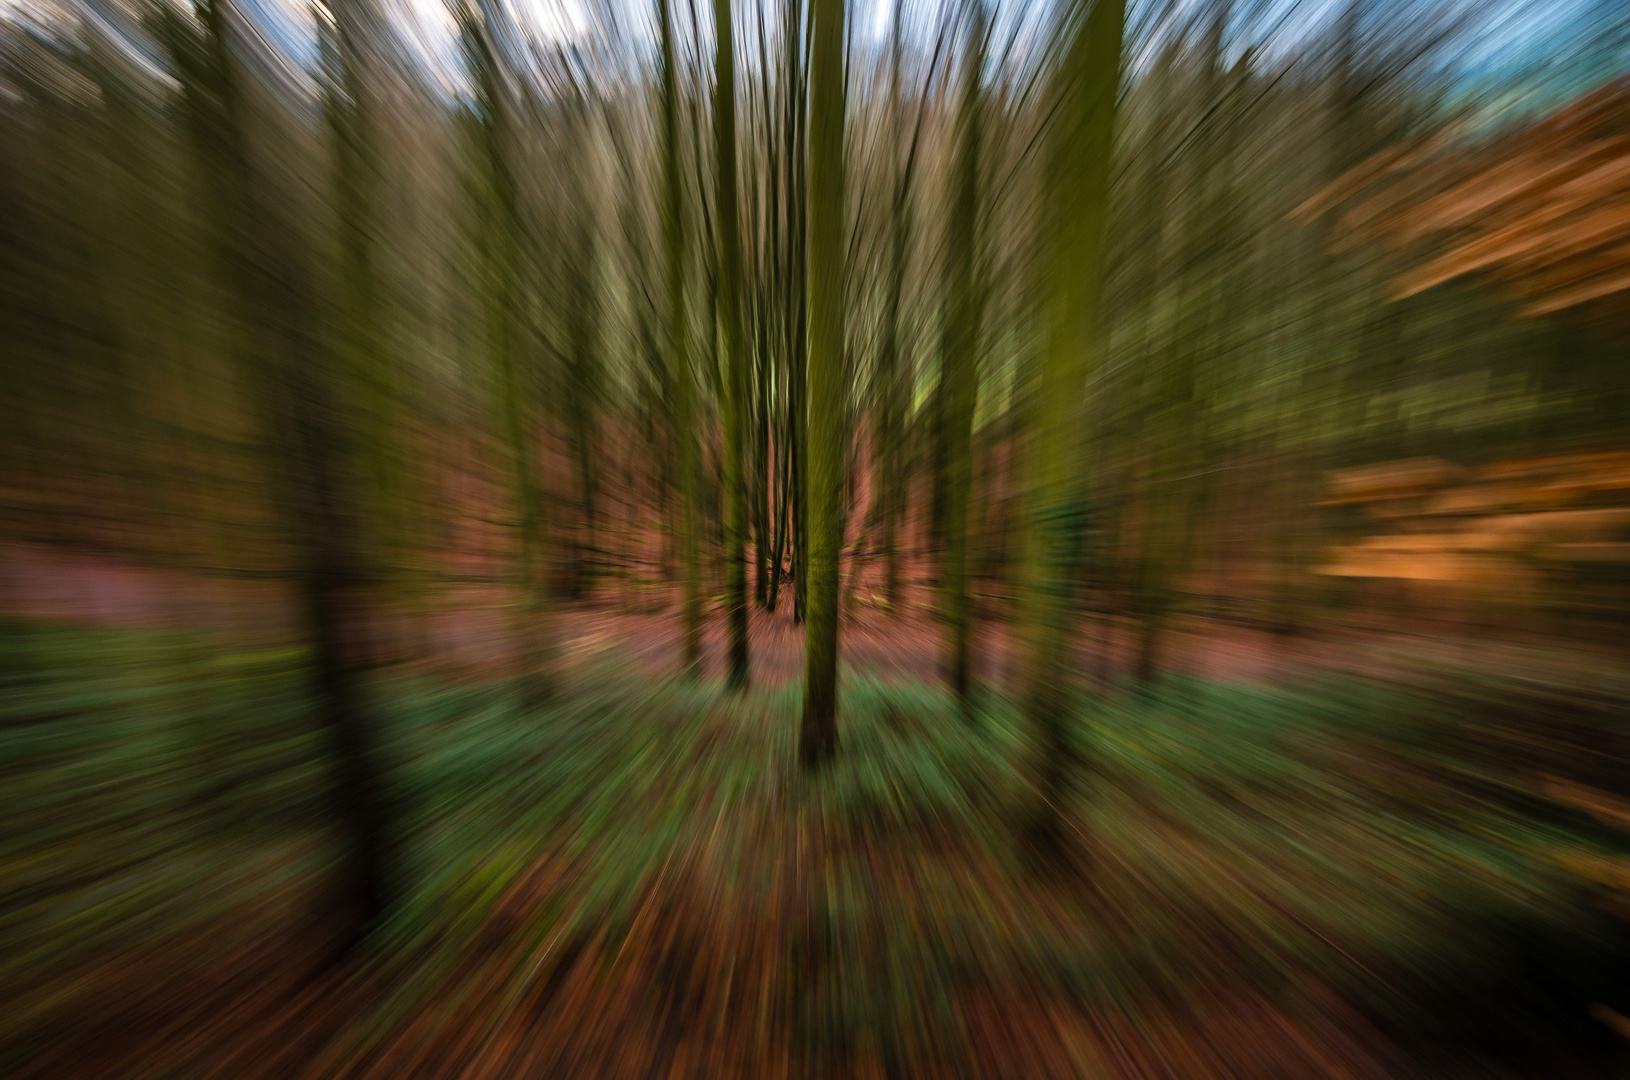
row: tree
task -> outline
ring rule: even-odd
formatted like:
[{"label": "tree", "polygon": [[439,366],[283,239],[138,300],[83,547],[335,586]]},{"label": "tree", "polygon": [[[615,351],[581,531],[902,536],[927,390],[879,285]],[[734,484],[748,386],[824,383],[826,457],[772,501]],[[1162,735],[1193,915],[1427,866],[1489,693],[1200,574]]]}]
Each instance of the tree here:
[{"label": "tree", "polygon": [[682,666],[689,674],[699,671],[701,660],[700,626],[701,616],[698,503],[697,448],[692,424],[694,384],[690,367],[687,338],[684,209],[678,123],[678,90],[671,0],[659,0],[661,43],[661,138],[663,199],[662,208],[667,279],[669,375],[673,401],[671,420],[679,488],[677,509],[682,557]]},{"label": "tree", "polygon": [[545,621],[547,610],[543,525],[543,503],[537,475],[538,448],[533,432],[533,383],[523,363],[521,241],[523,229],[516,177],[509,158],[509,141],[514,138],[514,110],[501,41],[492,24],[503,12],[485,3],[476,8],[465,4],[461,18],[464,49],[476,85],[477,133],[481,182],[478,250],[484,253],[482,282],[485,290],[486,337],[496,379],[502,429],[509,454],[517,516],[519,581],[523,599],[518,629],[525,666],[523,695],[529,708],[543,703],[552,693]]},{"label": "tree", "polygon": [[815,12],[800,0],[787,0],[783,17],[783,105],[782,156],[786,235],[783,242],[785,305],[784,328],[787,374],[788,429],[786,436],[789,471],[788,497],[793,574],[794,622],[807,620],[810,551],[809,520],[809,393],[807,368],[811,295],[809,237],[808,97],[809,75],[804,63],[803,11]]},{"label": "tree", "polygon": [[912,169],[915,161],[917,134],[913,135],[910,154],[902,167],[899,152],[904,135],[904,103],[901,97],[900,74],[905,0],[896,0],[890,37],[888,106],[890,113],[888,158],[891,163],[888,248],[881,347],[875,377],[876,436],[874,466],[880,486],[880,546],[886,561],[884,595],[889,613],[896,614],[899,609],[899,522],[902,515],[905,489],[902,450],[904,419],[902,404],[900,360],[902,335],[899,321],[910,230],[909,199]]},{"label": "tree", "polygon": [[1105,237],[1125,0],[1097,0],[1086,10],[1079,0],[1063,12],[1068,43],[1057,78],[1058,105],[1053,119],[1046,170],[1047,251],[1046,336],[1041,359],[1035,409],[1037,426],[1028,512],[1033,563],[1024,617],[1029,659],[1024,707],[1041,737],[1037,773],[1040,798],[1032,828],[1043,845],[1056,844],[1070,752],[1065,667],[1071,606],[1085,528],[1086,470],[1082,403],[1088,373],[1104,352],[1106,340],[1102,306]]},{"label": "tree", "polygon": [[565,108],[565,124],[570,156],[567,166],[570,195],[567,208],[565,268],[568,275],[565,317],[567,321],[565,403],[571,443],[576,461],[582,517],[573,570],[572,592],[579,595],[592,584],[598,556],[598,505],[600,441],[597,420],[597,405],[601,384],[601,359],[598,345],[600,302],[596,265],[597,233],[588,172],[590,152],[590,98],[595,88],[575,80]]},{"label": "tree", "polygon": [[845,370],[844,273],[846,255],[844,149],[845,105],[844,64],[844,0],[811,0],[809,159],[809,254],[810,302],[808,450],[809,463],[808,496],[807,612],[805,686],[800,752],[805,765],[818,765],[836,753],[839,552],[842,542],[845,457],[848,440],[845,428],[846,385]]},{"label": "tree", "polygon": [[369,655],[366,582],[339,399],[326,353],[315,332],[317,307],[310,253],[302,243],[293,182],[279,167],[273,123],[265,114],[275,75],[253,70],[255,49],[235,40],[248,16],[231,8],[230,0],[208,0],[201,10],[201,32],[174,18],[166,24],[173,61],[181,79],[195,152],[215,194],[211,208],[217,260],[231,286],[239,325],[234,344],[253,384],[262,390],[263,427],[293,548],[305,633],[312,650],[312,694],[324,729],[331,740],[334,768],[330,791],[345,851],[334,878],[333,908],[340,921],[340,957],[354,950],[384,914],[388,900],[386,814],[375,754],[375,723],[367,708],[364,675]]},{"label": "tree", "polygon": [[716,55],[714,110],[718,268],[718,323],[725,354],[721,374],[724,386],[721,401],[725,429],[726,575],[726,608],[728,623],[728,684],[737,687],[745,686],[748,676],[748,609],[745,544],[748,525],[745,472],[748,368],[741,317],[741,258],[737,190],[734,43],[730,0],[714,0]]},{"label": "tree", "polygon": [[941,378],[945,446],[944,549],[941,589],[941,614],[946,626],[946,676],[955,695],[966,704],[969,691],[969,639],[971,608],[968,580],[970,495],[972,483],[971,439],[978,386],[978,353],[981,325],[981,291],[977,278],[977,223],[979,214],[980,150],[982,115],[981,85],[987,24],[981,0],[971,3],[958,121],[959,141],[953,181],[952,210],[948,222],[948,269],[945,346],[942,357]]}]

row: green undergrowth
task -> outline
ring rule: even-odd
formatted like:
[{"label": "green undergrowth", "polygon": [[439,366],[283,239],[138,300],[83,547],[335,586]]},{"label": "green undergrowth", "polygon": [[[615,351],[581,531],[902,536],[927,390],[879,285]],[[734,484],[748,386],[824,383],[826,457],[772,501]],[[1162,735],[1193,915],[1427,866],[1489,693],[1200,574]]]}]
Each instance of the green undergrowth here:
[{"label": "green undergrowth", "polygon": [[[1049,1000],[1133,1010],[1156,1000],[1169,1009],[1241,986],[1286,1003],[1329,997],[1398,1039],[1483,1041],[1516,1028],[1567,1027],[1594,1001],[1616,1002],[1624,952],[1619,924],[1597,910],[1587,887],[1559,868],[1559,852],[1623,853],[1620,836],[1543,798],[1536,772],[1601,771],[1586,745],[1619,738],[1622,699],[1599,694],[1566,710],[1539,693],[1520,724],[1520,695],[1452,682],[1399,687],[1345,681],[1290,692],[1175,680],[1154,694],[1079,699],[1073,786],[1062,852],[1034,853],[1019,841],[1037,749],[1012,702],[989,694],[964,713],[937,688],[845,673],[838,759],[814,777],[795,768],[797,685],[729,693],[716,685],[654,680],[601,664],[574,672],[549,707],[527,714],[509,685],[454,685],[422,675],[382,675],[374,702],[394,830],[397,906],[370,944],[375,969],[392,977],[378,1025],[409,1015],[438,989],[541,864],[553,870],[503,931],[520,980],[565,936],[617,943],[658,903],[696,939],[747,942],[762,934],[800,992],[794,1019],[801,1045],[928,1044],[955,1029],[969,989],[1020,986]],[[11,625],[0,651],[0,969],[14,1037],[50,1003],[72,1007],[55,977],[97,966],[280,889],[315,898],[327,856],[325,742],[310,720],[297,651],[223,655],[195,637]]]}]

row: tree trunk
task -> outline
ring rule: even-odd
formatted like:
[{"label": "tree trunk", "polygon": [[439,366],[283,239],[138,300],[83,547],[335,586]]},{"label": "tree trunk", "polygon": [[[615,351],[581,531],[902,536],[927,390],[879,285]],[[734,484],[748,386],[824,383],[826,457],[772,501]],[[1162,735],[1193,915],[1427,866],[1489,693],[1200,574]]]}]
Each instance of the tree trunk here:
[{"label": "tree trunk", "polygon": [[574,153],[570,167],[571,199],[567,256],[570,288],[568,312],[567,409],[578,476],[581,518],[575,555],[572,592],[579,596],[594,585],[598,543],[599,441],[595,414],[600,385],[600,358],[598,350],[599,297],[595,279],[596,231],[594,208],[582,163],[589,149],[589,103],[579,94],[570,101],[567,122]]},{"label": "tree trunk", "polygon": [[467,7],[463,16],[464,47],[476,81],[484,171],[482,250],[486,253],[487,330],[497,381],[501,418],[513,473],[519,537],[518,578],[523,597],[517,630],[524,667],[524,700],[529,709],[543,703],[553,691],[544,621],[548,602],[543,530],[543,507],[537,472],[538,450],[533,424],[533,397],[521,354],[521,219],[518,192],[505,140],[512,137],[513,110],[489,23],[496,16],[485,8],[480,19]]},{"label": "tree trunk", "polygon": [[846,251],[844,176],[844,0],[811,0],[811,19],[809,191],[810,283],[809,418],[809,518],[808,523],[806,669],[800,752],[805,765],[818,765],[835,754],[837,740],[838,558],[841,543],[844,455],[848,440],[845,433],[844,274]]},{"label": "tree trunk", "polygon": [[727,684],[735,688],[745,687],[748,677],[748,607],[745,546],[748,525],[745,474],[747,391],[747,366],[741,322],[741,263],[737,200],[734,60],[733,27],[730,0],[714,0],[716,51],[714,109],[718,267],[718,318],[725,355],[721,367],[721,399],[726,447],[724,452],[725,580],[728,633]]},{"label": "tree trunk", "polygon": [[1059,74],[1060,101],[1051,137],[1047,167],[1048,226],[1046,340],[1036,401],[1037,424],[1029,515],[1033,564],[1024,620],[1030,666],[1024,700],[1027,713],[1041,734],[1037,778],[1038,801],[1032,824],[1035,839],[1046,848],[1058,844],[1071,750],[1064,662],[1069,637],[1071,604],[1086,522],[1086,450],[1082,403],[1087,375],[1106,348],[1100,308],[1109,189],[1125,0],[1097,0],[1082,18],[1083,0],[1074,0],[1074,28]]},{"label": "tree trunk", "polygon": [[881,548],[886,561],[884,588],[885,603],[891,615],[898,613],[899,575],[897,524],[901,510],[901,427],[899,355],[900,351],[900,310],[906,246],[905,202],[907,195],[907,176],[899,164],[899,142],[903,132],[903,108],[899,88],[904,0],[896,0],[890,44],[889,95],[894,144],[890,158],[894,165],[893,192],[889,221],[890,233],[883,334],[876,379],[877,442],[874,457],[874,474],[879,487]]},{"label": "tree trunk", "polygon": [[312,692],[334,755],[330,798],[345,849],[332,884],[332,907],[339,920],[339,957],[350,953],[383,916],[388,900],[386,813],[374,750],[376,736],[363,685],[368,655],[367,606],[358,529],[338,435],[341,421],[327,358],[312,334],[318,308],[312,271],[290,208],[294,198],[291,178],[276,175],[278,150],[268,144],[271,126],[255,117],[253,73],[227,38],[244,17],[230,12],[223,0],[213,0],[201,7],[202,41],[192,27],[172,23],[168,28],[197,149],[217,197],[210,207],[220,266],[233,287],[242,329],[237,344],[252,382],[262,388],[263,421],[273,454],[272,463],[295,551],[296,575],[307,637],[313,649]]},{"label": "tree trunk", "polygon": [[770,399],[768,390],[769,350],[768,320],[760,317],[757,336],[758,347],[754,365],[756,380],[750,396],[754,404],[752,420],[753,444],[751,459],[753,466],[749,481],[753,495],[751,511],[753,518],[755,578],[754,596],[761,607],[767,605],[768,575],[768,553],[771,544],[769,518],[771,467],[769,453],[769,419]]},{"label": "tree trunk", "polygon": [[575,235],[571,255],[573,298],[570,312],[570,343],[567,404],[577,467],[582,518],[574,568],[573,593],[580,595],[593,585],[597,536],[598,442],[595,415],[598,358],[596,354],[596,292],[594,284],[594,236],[586,194],[580,188],[575,213],[580,217],[574,224]]},{"label": "tree trunk", "polygon": [[788,318],[789,410],[793,563],[794,622],[804,622],[807,616],[810,551],[808,491],[810,467],[808,429],[809,406],[807,378],[809,301],[808,216],[810,212],[806,166],[805,74],[801,60],[800,0],[788,0],[785,18],[785,79],[787,125],[784,137],[788,151],[785,156],[788,236],[787,308]]},{"label": "tree trunk", "polygon": [[783,436],[776,439],[774,469],[776,476],[774,497],[775,515],[775,536],[770,563],[770,580],[765,610],[774,613],[778,602],[790,513],[789,498],[791,484],[790,467],[786,451],[786,441]]},{"label": "tree trunk", "polygon": [[980,171],[981,81],[986,31],[983,4],[976,1],[972,7],[959,120],[960,136],[949,225],[947,330],[941,370],[944,452],[944,553],[942,563],[940,608],[946,635],[945,671],[950,688],[965,705],[969,692],[969,637],[971,618],[969,582],[972,429],[978,385],[977,355],[980,333],[980,290],[976,281],[978,196]]},{"label": "tree trunk", "polygon": [[662,68],[663,212],[666,258],[670,372],[673,401],[672,425],[678,481],[677,507],[682,565],[682,670],[691,675],[698,673],[701,661],[700,623],[701,612],[696,461],[697,444],[692,426],[694,387],[687,349],[684,222],[679,149],[677,82],[670,0],[659,0]]}]

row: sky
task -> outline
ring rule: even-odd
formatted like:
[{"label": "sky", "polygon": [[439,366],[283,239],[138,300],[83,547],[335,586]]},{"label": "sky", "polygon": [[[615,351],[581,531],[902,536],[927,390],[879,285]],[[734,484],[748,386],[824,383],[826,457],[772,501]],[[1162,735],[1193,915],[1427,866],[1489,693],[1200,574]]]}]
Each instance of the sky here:
[{"label": "sky", "polygon": [[[1573,93],[1605,72],[1585,68],[1604,63],[1591,49],[1622,0],[1386,0],[1378,8],[1392,17],[1411,11],[1463,11],[1471,21],[1448,60],[1460,78],[1488,89],[1522,74],[1533,83],[1547,82]],[[455,21],[447,0],[380,0],[405,42],[445,86],[460,82]],[[1276,30],[1270,55],[1289,55],[1338,18],[1349,0],[1235,0],[1240,10],[1254,10],[1253,26]],[[585,42],[595,27],[587,0],[504,0],[527,35],[540,46]],[[316,46],[310,0],[241,0],[293,62],[309,67],[315,62]],[[850,0],[852,42],[866,51],[884,45],[890,32],[894,9],[892,0]],[[117,6],[128,0],[0,0],[0,16],[50,26],[93,4]],[[633,36],[636,49],[654,48],[654,0],[605,0],[624,32]],[[997,10],[992,26],[998,46],[1021,24],[1044,25],[1056,0],[1005,0]],[[930,49],[943,4],[956,0],[906,0],[905,34],[910,48]],[[1130,0],[1129,25],[1136,25],[1164,0]],[[711,2],[697,0],[697,17],[703,37],[711,37]],[[1207,0],[1170,0],[1177,12]],[[735,0],[738,20],[747,21],[747,5]],[[737,32],[745,46],[757,32]],[[772,25],[782,3],[771,0]],[[1619,14],[1619,29],[1630,24],[1630,20]]]}]

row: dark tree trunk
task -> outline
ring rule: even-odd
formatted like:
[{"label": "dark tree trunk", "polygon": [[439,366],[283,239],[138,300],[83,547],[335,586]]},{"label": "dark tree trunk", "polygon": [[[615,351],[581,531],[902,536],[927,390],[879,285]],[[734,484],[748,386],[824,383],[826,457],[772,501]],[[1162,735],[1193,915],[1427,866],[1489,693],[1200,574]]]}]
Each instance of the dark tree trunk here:
[{"label": "dark tree trunk", "polygon": [[295,217],[296,189],[291,178],[279,174],[275,149],[263,144],[269,124],[255,115],[256,76],[239,57],[254,54],[228,41],[242,17],[231,15],[222,0],[212,0],[202,8],[202,32],[175,22],[167,27],[197,150],[217,197],[211,207],[219,261],[235,290],[242,331],[237,344],[252,383],[261,389],[271,461],[294,549],[305,634],[312,648],[312,695],[333,754],[330,796],[343,852],[332,883],[332,909],[339,922],[339,956],[349,955],[377,923],[387,906],[386,812],[374,754],[375,729],[366,705],[367,601],[355,501],[342,455],[332,366],[311,333],[318,313],[312,272]]},{"label": "dark tree trunk", "polygon": [[798,585],[807,588],[808,624],[806,635],[805,694],[800,739],[800,757],[807,766],[818,766],[836,752],[839,550],[842,542],[844,457],[847,449],[844,336],[845,197],[844,156],[844,0],[811,0],[810,237],[811,321],[809,403],[809,513],[806,528],[810,546]]}]

